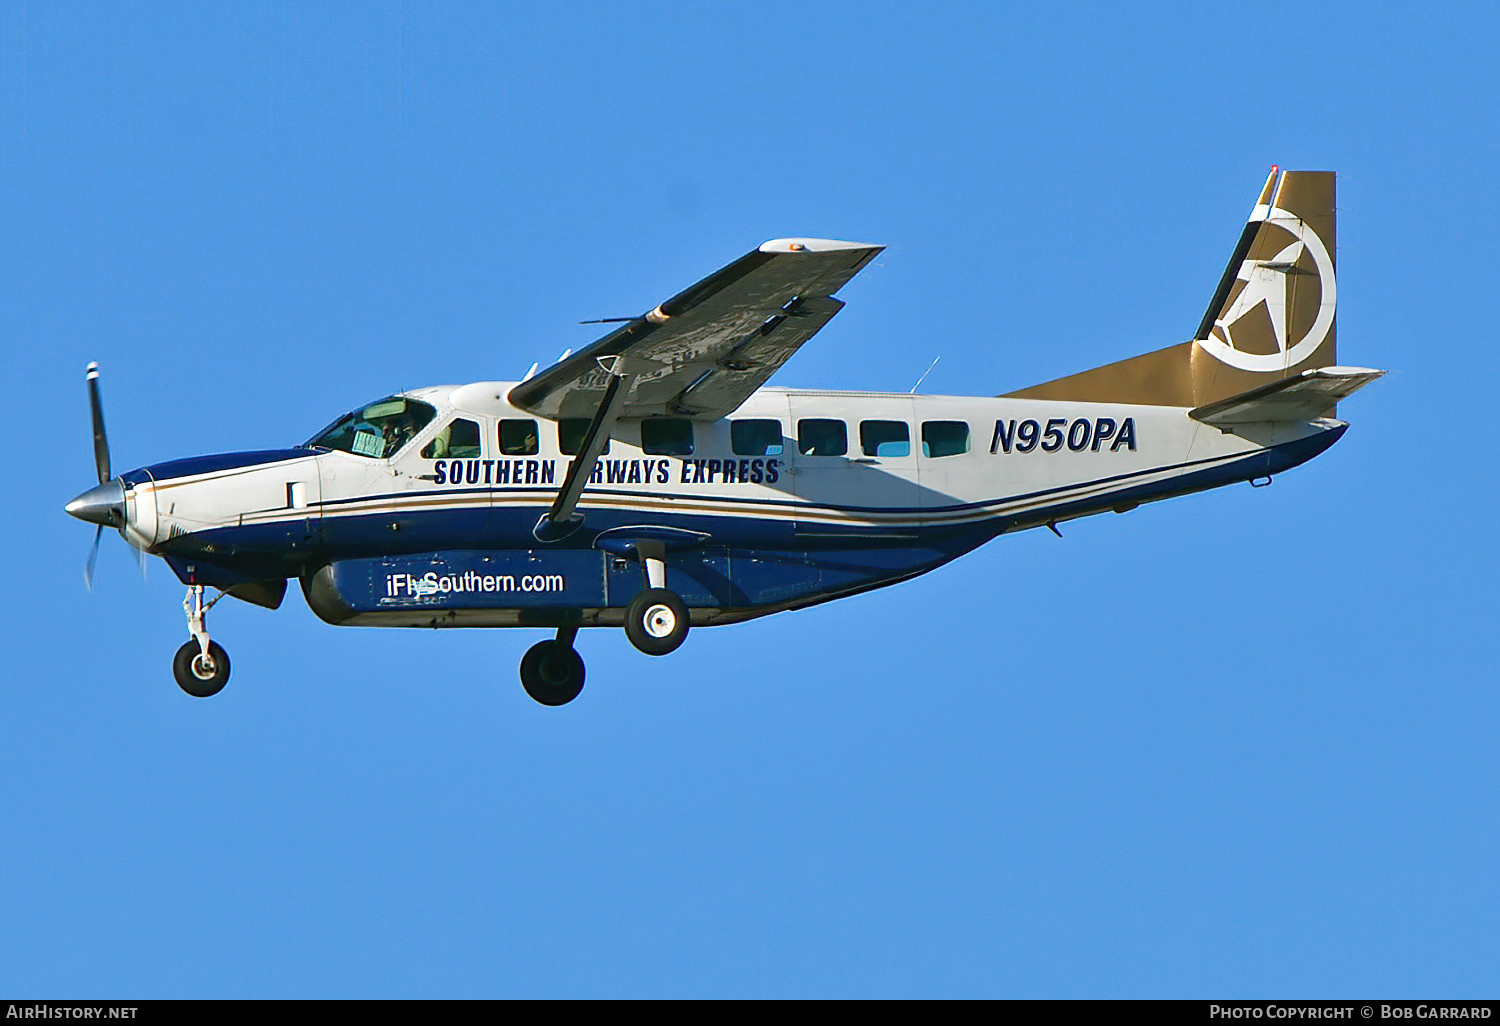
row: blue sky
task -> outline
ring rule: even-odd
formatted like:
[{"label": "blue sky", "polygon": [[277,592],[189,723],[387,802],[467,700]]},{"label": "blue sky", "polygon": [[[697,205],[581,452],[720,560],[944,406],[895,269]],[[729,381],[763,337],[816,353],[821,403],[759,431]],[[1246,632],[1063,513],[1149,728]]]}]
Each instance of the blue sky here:
[{"label": "blue sky", "polygon": [[[1500,962],[1494,614],[1494,325],[1497,16],[1483,5],[595,5],[39,4],[0,5],[0,336],[11,386],[0,764],[0,993],[25,997],[660,996],[1493,997]],[[99,360],[115,467],[300,441],[346,408],[403,387],[520,375],[599,334],[577,320],[638,313],[769,237],[813,234],[890,246],[842,295],[849,307],[775,379],[780,384],[906,391],[936,356],[924,392],[995,394],[1183,340],[1195,327],[1269,165],[1339,171],[1340,360],[1391,372],[1340,409],[1354,426],[1332,451],[1259,491],[1242,486],[1004,539],[915,582],[794,615],[696,633],[669,659],[639,656],[616,630],[581,635],[589,687],[566,709],[541,709],[522,694],[514,668],[534,632],[387,632],[324,626],[294,592],[279,612],[224,602],[210,623],[234,659],[234,680],[214,701],[188,700],[171,681],[182,588],[158,560],[143,582],[123,544],[106,537],[93,594],[81,582],[91,532],[60,507],[93,482],[83,365]]]}]

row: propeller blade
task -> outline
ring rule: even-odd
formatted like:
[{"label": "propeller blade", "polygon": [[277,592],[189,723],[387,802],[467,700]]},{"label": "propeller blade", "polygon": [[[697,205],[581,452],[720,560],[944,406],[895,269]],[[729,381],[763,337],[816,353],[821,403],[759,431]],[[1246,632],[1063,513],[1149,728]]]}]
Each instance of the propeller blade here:
[{"label": "propeller blade", "polygon": [[94,540],[85,568],[85,582],[89,591],[93,591],[93,578],[104,525],[100,524],[96,529]]},{"label": "propeller blade", "polygon": [[99,375],[98,364],[92,361],[85,370],[91,408],[95,460],[98,482],[102,484],[112,479],[109,451],[103,417],[102,402],[98,381]]}]

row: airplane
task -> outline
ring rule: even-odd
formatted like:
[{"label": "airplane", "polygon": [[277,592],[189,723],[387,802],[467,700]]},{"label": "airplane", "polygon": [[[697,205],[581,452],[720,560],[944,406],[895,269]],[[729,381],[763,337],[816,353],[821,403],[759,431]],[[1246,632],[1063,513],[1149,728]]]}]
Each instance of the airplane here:
[{"label": "airplane", "polygon": [[331,625],[389,627],[520,627],[550,632],[520,660],[521,685],[537,703],[560,707],[581,693],[586,669],[573,644],[581,627],[621,627],[638,651],[660,657],[680,647],[691,628],[730,624],[859,594],[923,575],[999,536],[1239,482],[1261,483],[1324,452],[1346,432],[1335,405],[1385,372],[1335,364],[1335,174],[1271,169],[1192,340],[991,398],[770,387],[765,382],[845,305],[834,295],[883,250],[883,246],[812,238],[773,239],[561,361],[518,382],[487,381],[394,393],[342,415],[300,447],[189,457],[112,475],[96,363],[86,369],[98,484],[65,505],[68,514],[96,525],[89,580],[104,527],[115,528],[137,552],[162,557],[188,589],[183,603],[190,637],[174,656],[174,679],[189,696],[210,697],[226,685],[231,661],[206,628],[206,612],[226,595],[275,610],[295,577],[312,612]]}]

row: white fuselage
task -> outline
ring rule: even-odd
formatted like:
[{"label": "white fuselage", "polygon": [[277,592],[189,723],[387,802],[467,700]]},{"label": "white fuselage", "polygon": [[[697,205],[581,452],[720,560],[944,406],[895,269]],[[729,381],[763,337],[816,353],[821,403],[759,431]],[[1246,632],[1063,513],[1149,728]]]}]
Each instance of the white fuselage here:
[{"label": "white fuselage", "polygon": [[[692,424],[692,453],[669,454],[642,448],[640,421],[621,421],[579,505],[582,512],[729,518],[868,531],[961,526],[1000,518],[1040,525],[1082,502],[1107,506],[1111,495],[1171,484],[1174,478],[1242,460],[1264,449],[1317,435],[1341,424],[1330,420],[1238,426],[1232,434],[1193,420],[1180,407],[764,388],[727,419]],[[210,530],[311,519],[460,510],[545,507],[573,457],[561,451],[555,423],[538,421],[536,453],[509,455],[499,450],[499,421],[536,419],[504,402],[511,383],[489,382],[408,393],[438,407],[438,416],[389,461],[336,451],[137,484],[131,491],[127,535],[142,548]],[[464,458],[423,456],[424,445],[457,417],[478,424],[481,452]],[[798,451],[805,421],[836,421],[845,425],[846,450],[838,455]],[[737,452],[731,425],[740,420],[776,421],[782,436],[777,450]],[[954,425],[967,426],[966,450],[940,456],[924,452],[924,425]],[[861,429],[868,425],[906,424],[907,443],[868,444]]]}]

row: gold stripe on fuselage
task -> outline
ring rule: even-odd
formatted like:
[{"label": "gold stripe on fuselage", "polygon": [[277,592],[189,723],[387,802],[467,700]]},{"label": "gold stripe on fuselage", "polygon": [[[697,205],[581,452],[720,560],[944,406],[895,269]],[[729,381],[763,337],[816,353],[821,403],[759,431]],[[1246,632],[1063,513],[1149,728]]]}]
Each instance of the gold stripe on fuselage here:
[{"label": "gold stripe on fuselage", "polygon": [[[1154,475],[1172,475],[1181,468],[1152,468],[1108,482],[1084,484],[1029,499],[999,498],[979,502],[962,509],[926,512],[907,510],[841,510],[813,505],[786,506],[747,499],[669,495],[653,498],[585,493],[579,507],[585,509],[720,516],[759,520],[813,522],[834,525],[885,527],[957,526],[1107,495],[1119,489],[1145,483]],[[313,516],[334,517],[391,514],[421,510],[448,509],[545,508],[553,494],[549,489],[525,493],[493,493],[482,498],[472,495],[432,496],[356,501],[312,507],[305,511],[267,510],[240,516],[240,524],[298,520]],[[1229,454],[1206,463],[1202,467],[1239,458],[1240,454]]]}]

